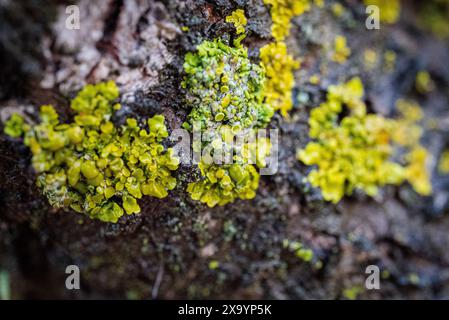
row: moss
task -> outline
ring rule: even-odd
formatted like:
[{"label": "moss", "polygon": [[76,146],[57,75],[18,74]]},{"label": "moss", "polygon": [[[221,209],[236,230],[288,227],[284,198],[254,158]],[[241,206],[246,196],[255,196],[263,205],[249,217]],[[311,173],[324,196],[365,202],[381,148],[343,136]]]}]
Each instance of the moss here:
[{"label": "moss", "polygon": [[279,110],[284,117],[288,117],[288,111],[290,111],[293,105],[292,98],[292,92],[295,82],[293,71],[299,68],[300,62],[295,60],[293,57],[288,54],[286,44],[283,42],[273,42],[261,48],[260,53],[261,62],[265,69],[267,78],[264,91],[265,101],[275,110]]},{"label": "moss", "polygon": [[[201,201],[211,207],[228,203],[237,198],[244,199],[249,199],[253,198],[258,187],[259,175],[256,168],[265,166],[265,157],[269,154],[270,146],[268,139],[260,139],[256,142],[249,141],[249,135],[252,129],[265,127],[273,115],[273,109],[263,101],[263,93],[265,77],[264,68],[249,61],[247,49],[238,43],[233,47],[226,45],[220,38],[212,41],[205,41],[198,46],[196,52],[187,54],[185,58],[184,69],[186,73],[182,86],[187,89],[186,103],[193,108],[183,126],[189,130],[198,129],[202,132],[201,145],[194,145],[194,152],[209,149],[213,151],[207,155],[203,153],[199,166],[203,179],[189,184],[187,190],[193,199]],[[230,161],[221,165],[214,160],[216,156],[222,156]],[[233,143],[237,137],[243,138],[244,142],[240,145]],[[233,21],[242,21],[241,15],[234,14]]]},{"label": "moss", "polygon": [[[310,135],[314,140],[307,145],[305,149],[298,151],[298,159],[307,165],[316,165],[317,169],[312,170],[308,177],[311,184],[321,189],[324,199],[336,203],[346,194],[350,195],[356,189],[360,189],[372,196],[376,195],[379,187],[389,184],[397,185],[408,180],[417,192],[423,195],[428,195],[431,191],[430,178],[426,167],[428,155],[426,150],[419,144],[422,131],[417,123],[421,118],[420,109],[409,103],[398,101],[398,108],[401,114],[399,119],[389,119],[373,114],[367,114],[366,107],[362,99],[364,94],[364,88],[359,78],[355,78],[344,84],[332,86],[328,88],[327,101],[312,111],[309,119]],[[401,146],[409,151],[405,157],[405,164],[397,163],[391,160],[397,153],[396,145]],[[341,118],[341,114],[346,110],[350,115]]]},{"label": "moss", "polygon": [[[116,222],[125,212],[129,214],[141,212],[137,202],[144,194],[160,198],[167,196],[167,191],[175,188],[176,180],[171,175],[171,171],[177,169],[179,161],[174,157],[171,149],[165,150],[160,143],[168,134],[162,115],[157,115],[147,120],[147,129],[141,128],[136,119],[127,119],[126,124],[118,128],[110,121],[114,111],[121,107],[113,102],[118,98],[119,92],[114,82],[108,82],[95,85],[87,85],[70,104],[76,114],[72,123],[60,123],[55,109],[50,105],[42,106],[40,110],[41,123],[34,125],[23,124],[21,133],[24,137],[24,143],[30,148],[33,155],[32,164],[38,174],[37,183],[52,206],[72,209],[78,212],[86,213],[91,217],[107,222]],[[8,121],[6,128],[20,123],[15,116]]]},{"label": "moss", "polygon": [[290,21],[292,17],[300,15],[309,10],[311,6],[310,0],[264,0],[264,3],[271,6],[272,26],[272,34],[274,38],[278,41],[283,41],[287,35],[288,37],[291,26]]},{"label": "moss", "polygon": [[366,6],[373,5],[377,6],[379,8],[380,12],[380,20],[385,23],[390,24],[397,22],[400,16],[401,8],[401,4],[400,0],[364,0],[364,2]]}]

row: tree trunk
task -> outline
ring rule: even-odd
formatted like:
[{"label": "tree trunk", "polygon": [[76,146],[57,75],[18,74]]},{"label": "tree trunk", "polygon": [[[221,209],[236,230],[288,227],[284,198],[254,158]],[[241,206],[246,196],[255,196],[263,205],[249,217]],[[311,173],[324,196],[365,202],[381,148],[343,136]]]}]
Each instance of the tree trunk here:
[{"label": "tree trunk", "polygon": [[[0,135],[0,171],[3,182],[0,186],[0,277],[9,288],[10,298],[268,298],[273,299],[348,298],[354,291],[359,298],[449,298],[449,177],[437,173],[437,161],[443,149],[449,146],[449,45],[418,28],[419,2],[404,1],[401,20],[397,24],[370,31],[365,28],[365,6],[358,1],[347,0],[343,16],[336,17],[331,10],[334,1],[327,1],[324,9],[315,8],[294,19],[287,45],[290,54],[302,60],[302,67],[295,72],[294,106],[289,121],[276,113],[269,127],[280,129],[279,170],[274,176],[262,176],[256,198],[211,208],[191,199],[185,188],[198,174],[197,166],[184,164],[174,174],[179,184],[166,199],[143,197],[139,202],[143,211],[137,215],[125,215],[115,224],[92,220],[82,214],[52,208],[35,184],[36,175],[30,164],[31,154],[25,146],[4,134]],[[190,111],[185,102],[182,87],[184,56],[204,40],[228,36],[233,30],[224,18],[237,8],[243,8],[248,19],[246,45],[252,61],[258,61],[258,49],[272,40],[270,9],[262,0],[169,0],[155,1],[131,0],[79,1],[80,30],[66,29],[66,1],[0,1],[0,114],[2,123],[16,110],[35,118],[40,105],[53,104],[65,120],[71,119],[69,102],[85,84],[114,79],[120,89],[122,107],[117,118],[118,122],[127,117],[145,118],[163,113],[169,130],[179,128]],[[428,122],[437,123],[425,130],[423,143],[433,156],[433,194],[428,197],[419,197],[409,185],[385,187],[375,199],[358,192],[335,205],[323,200],[319,191],[304,181],[310,169],[296,159],[296,150],[310,142],[307,123],[310,110],[323,102],[328,85],[361,75],[366,89],[366,100],[371,112],[393,117],[393,104],[400,96],[419,100]],[[395,71],[387,72],[380,67],[367,71],[363,62],[365,49],[375,50],[380,56],[392,49],[397,55]],[[352,49],[351,57],[342,65],[332,63],[329,55],[335,35],[346,36]],[[437,84],[431,95],[419,95],[414,88],[416,72],[427,69]],[[376,264],[382,271],[380,291],[365,289],[365,268]],[[66,290],[65,283],[67,265],[78,265],[81,272],[81,290]],[[287,240],[313,250],[313,259],[307,263],[286,246]],[[310,85],[309,77],[321,73],[321,85]]]}]

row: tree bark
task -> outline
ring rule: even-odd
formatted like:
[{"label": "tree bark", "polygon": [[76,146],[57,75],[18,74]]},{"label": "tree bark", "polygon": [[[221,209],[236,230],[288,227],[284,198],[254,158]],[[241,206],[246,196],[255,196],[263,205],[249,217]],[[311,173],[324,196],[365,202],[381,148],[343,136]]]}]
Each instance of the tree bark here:
[{"label": "tree bark", "polygon": [[[449,298],[449,177],[437,174],[436,163],[443,149],[449,146],[449,64],[449,45],[417,27],[418,4],[409,0],[403,4],[403,14],[399,23],[373,31],[365,30],[365,6],[357,1],[345,1],[345,15],[337,19],[332,13],[330,0],[325,9],[315,9],[293,20],[293,26],[287,41],[290,54],[303,60],[295,75],[294,106],[289,121],[276,114],[269,126],[280,129],[279,170],[275,175],[262,177],[256,198],[249,201],[238,200],[231,204],[211,209],[191,199],[185,189],[198,173],[195,165],[182,165],[175,175],[179,183],[166,199],[144,197],[139,202],[143,211],[138,215],[125,216],[116,224],[102,223],[77,213],[52,208],[36,186],[28,149],[4,134],[0,135],[0,271],[8,274],[12,298],[266,298],[279,299],[344,298],[346,289],[365,288],[365,267],[374,264],[384,271],[380,290],[360,290],[358,298]],[[18,110],[34,118],[40,105],[53,104],[65,120],[72,119],[68,103],[85,84],[113,79],[120,87],[122,108],[115,119],[118,123],[127,117],[146,118],[162,112],[170,130],[181,127],[190,109],[184,104],[182,86],[184,56],[204,40],[227,36],[233,31],[223,19],[237,8],[244,8],[248,21],[248,35],[243,44],[249,48],[251,60],[258,61],[258,48],[272,41],[270,9],[259,0],[165,0],[161,1],[121,0],[90,1],[80,0],[80,30],[66,29],[66,1],[1,1],[0,7],[0,115],[3,123],[11,113]],[[433,156],[433,195],[419,198],[408,185],[384,188],[376,199],[357,193],[336,205],[324,201],[319,192],[304,181],[309,169],[295,159],[296,150],[309,142],[307,121],[310,110],[324,101],[327,86],[355,75],[360,75],[366,87],[366,100],[371,111],[392,117],[394,101],[402,96],[419,100],[427,119],[436,119],[436,127],[425,130],[424,143]],[[397,53],[396,69],[389,73],[379,68],[368,72],[363,66],[363,53],[367,47],[383,54],[389,48]],[[331,62],[328,47],[339,33],[346,36],[353,50],[351,57],[343,66]],[[413,90],[416,73],[422,69],[429,70],[437,84],[436,90],[429,96],[420,96]],[[81,272],[81,290],[68,291],[64,286],[66,265],[79,265]],[[286,240],[296,241],[315,252],[312,262],[304,262],[282,245]],[[321,73],[321,84],[313,87],[307,80],[315,73]],[[219,261],[219,268],[210,268],[210,261]]]}]

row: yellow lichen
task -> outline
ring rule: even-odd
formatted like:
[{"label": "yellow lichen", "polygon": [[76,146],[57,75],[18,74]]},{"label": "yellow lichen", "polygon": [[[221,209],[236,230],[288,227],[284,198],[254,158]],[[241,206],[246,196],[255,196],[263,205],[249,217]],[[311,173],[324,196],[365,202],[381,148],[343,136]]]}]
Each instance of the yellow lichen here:
[{"label": "yellow lichen", "polygon": [[332,13],[337,17],[341,17],[344,13],[345,12],[345,8],[341,4],[337,2],[338,3],[334,3],[331,8],[332,9]]},{"label": "yellow lichen", "polygon": [[279,110],[284,117],[288,117],[288,111],[293,107],[292,96],[292,92],[294,85],[294,76],[293,71],[300,67],[300,62],[295,60],[293,57],[288,54],[286,44],[283,42],[273,42],[261,48],[260,53],[261,62],[266,71],[266,79],[264,91],[265,101],[275,110]]},{"label": "yellow lichen", "polygon": [[364,65],[367,70],[371,70],[375,68],[378,59],[376,51],[371,49],[366,49],[364,52]]},{"label": "yellow lichen", "polygon": [[439,163],[438,168],[438,169],[441,174],[449,174],[449,150],[447,150],[442,153]]},{"label": "yellow lichen", "polygon": [[278,41],[284,40],[286,36],[288,36],[291,25],[290,21],[292,17],[301,15],[310,9],[310,0],[263,0],[265,4],[266,4],[271,6],[272,26],[272,34],[274,38]]},{"label": "yellow lichen", "polygon": [[[329,86],[327,100],[312,111],[309,119],[310,135],[314,140],[307,145],[305,149],[298,151],[298,159],[307,165],[314,165],[318,166],[309,174],[308,179],[312,185],[321,189],[324,199],[337,203],[345,194],[350,195],[356,189],[364,190],[368,195],[375,196],[379,187],[389,184],[398,185],[407,179],[418,193],[426,195],[431,192],[430,178],[426,168],[427,158],[427,152],[419,143],[421,132],[420,127],[415,123],[422,117],[414,107],[409,104],[399,103],[400,112],[407,111],[407,117],[401,117],[397,119],[388,119],[378,115],[367,113],[365,104],[363,100],[364,90],[362,83],[359,78],[355,78],[342,85]],[[408,150],[405,159],[406,163],[402,165],[391,160],[396,154],[395,143],[404,147]],[[409,136],[406,140],[402,140],[398,131]],[[340,119],[341,113],[346,109],[349,115]]]},{"label": "yellow lichen", "polygon": [[86,85],[71,103],[71,109],[75,112],[74,121],[70,123],[60,123],[54,107],[50,105],[43,105],[40,110],[40,124],[29,125],[20,120],[18,115],[14,116],[8,121],[6,128],[15,128],[5,132],[14,137],[23,136],[25,145],[29,147],[33,155],[32,160],[33,167],[38,174],[37,183],[52,206],[60,208],[71,208],[76,211],[86,213],[92,218],[115,223],[124,213],[131,214],[140,212],[140,208],[136,201],[144,195],[149,195],[160,198],[166,197],[176,184],[176,180],[170,172],[177,169],[179,160],[174,157],[172,148],[165,150],[161,143],[168,135],[162,114],[147,119],[146,128],[140,127],[136,119],[128,118],[125,125],[117,127],[110,121],[115,110],[119,109],[121,105],[114,103],[120,92],[113,81],[92,85]]},{"label": "yellow lichen", "polygon": [[319,8],[323,8],[325,5],[325,0],[314,0],[314,4]]},{"label": "yellow lichen", "polygon": [[312,74],[314,75],[310,76],[309,81],[310,84],[316,85],[320,84],[321,78],[320,80],[320,75],[318,74]]},{"label": "yellow lichen", "polygon": [[332,58],[332,60],[340,64],[344,63],[350,55],[351,54],[351,50],[347,45],[347,41],[345,37],[340,35],[335,38],[334,45],[334,52]]},{"label": "yellow lichen", "polygon": [[401,99],[396,102],[396,108],[399,112],[399,116],[397,120],[395,120],[395,127],[391,134],[393,141],[400,146],[407,147],[408,151],[405,156],[406,163],[405,170],[405,177],[418,193],[423,195],[427,195],[431,193],[432,189],[430,182],[430,175],[426,167],[429,157],[427,150],[421,146],[420,142],[423,132],[422,128],[418,124],[423,118],[423,113],[420,106],[415,102]]},{"label": "yellow lichen", "polygon": [[395,69],[397,56],[395,52],[391,50],[387,50],[384,54],[384,65],[385,71],[389,72],[393,72],[394,70]]},{"label": "yellow lichen", "polygon": [[432,92],[435,88],[435,84],[430,75],[429,72],[425,71],[419,71],[417,74],[415,82],[415,86],[418,92],[425,94]]},{"label": "yellow lichen", "polygon": [[430,175],[426,167],[429,159],[428,151],[420,145],[411,147],[413,148],[407,153],[405,158],[407,163],[406,168],[405,177],[411,185],[412,185],[416,192],[422,195],[430,195],[432,191],[432,186],[430,182]]},{"label": "yellow lichen", "polygon": [[381,22],[384,22],[390,24],[397,22],[400,16],[401,9],[401,5],[400,0],[364,0],[365,5],[367,6],[374,5],[378,7],[380,12],[380,18]]},{"label": "yellow lichen", "polygon": [[247,19],[246,18],[243,10],[241,9],[237,9],[231,13],[231,15],[226,17],[226,22],[231,23],[233,23],[237,34],[241,34],[245,32],[245,27],[247,23]]}]

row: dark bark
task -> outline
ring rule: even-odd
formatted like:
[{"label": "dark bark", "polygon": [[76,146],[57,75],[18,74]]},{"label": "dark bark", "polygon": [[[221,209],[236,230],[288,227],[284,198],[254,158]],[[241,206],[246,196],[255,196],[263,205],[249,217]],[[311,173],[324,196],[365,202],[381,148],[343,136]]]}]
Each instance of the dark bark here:
[{"label": "dark bark", "polygon": [[[281,129],[279,171],[276,175],[262,177],[257,198],[211,209],[190,199],[184,188],[198,173],[195,166],[184,165],[175,173],[179,184],[169,197],[160,200],[146,196],[139,201],[143,212],[139,215],[125,216],[115,225],[92,220],[76,213],[52,209],[36,187],[28,149],[15,140],[0,134],[0,269],[9,274],[13,298],[199,298],[342,298],[343,290],[364,285],[366,265],[376,264],[391,275],[381,281],[381,290],[361,291],[360,298],[449,298],[449,179],[433,172],[433,196],[424,198],[416,195],[409,185],[385,188],[375,200],[358,193],[335,205],[323,201],[318,190],[312,189],[303,181],[309,170],[294,158],[296,150],[309,142],[307,120],[310,109],[323,101],[327,85],[361,74],[366,87],[368,104],[371,110],[392,117],[394,101],[401,96],[419,100],[428,119],[437,118],[438,128],[426,131],[424,143],[436,160],[444,148],[449,146],[449,45],[416,27],[417,9],[412,2],[404,4],[402,21],[393,26],[382,26],[381,31],[367,31],[364,26],[364,6],[357,1],[347,1],[347,13],[342,19],[335,18],[329,9],[311,11],[296,19],[287,43],[292,54],[303,59],[302,68],[296,72],[295,105],[290,122],[276,114],[270,126]],[[189,111],[183,102],[183,92],[180,87],[184,55],[205,39],[228,36],[232,30],[223,19],[239,6],[247,13],[249,35],[243,43],[250,48],[250,55],[256,62],[259,48],[270,41],[271,20],[268,8],[259,1],[221,1],[167,0],[163,1],[113,0],[93,2],[80,0],[81,30],[65,29],[65,3],[51,0],[44,6],[41,1],[4,1],[0,5],[0,111],[3,122],[13,110],[20,110],[35,118],[39,105],[53,103],[66,119],[70,118],[68,102],[84,84],[113,79],[119,84],[123,108],[115,119],[118,123],[128,116],[143,118],[163,112],[170,130],[180,127]],[[380,68],[370,72],[364,71],[362,58],[365,47],[383,51],[391,49],[398,53],[396,71],[387,74]],[[329,44],[337,33],[349,38],[353,52],[348,62],[341,66],[330,63],[324,44]],[[413,87],[416,71],[427,69],[438,84],[435,92],[426,96],[417,94]],[[300,242],[314,251],[313,263],[305,263],[283,247],[284,239]],[[76,263],[81,269],[81,291],[67,291],[64,286],[65,266]],[[309,76],[320,71],[325,69],[320,87],[308,85]],[[219,269],[211,270],[208,263],[214,259],[220,262]],[[190,27],[188,32],[181,31],[182,26]],[[321,268],[315,267],[318,260],[323,264]]]}]

